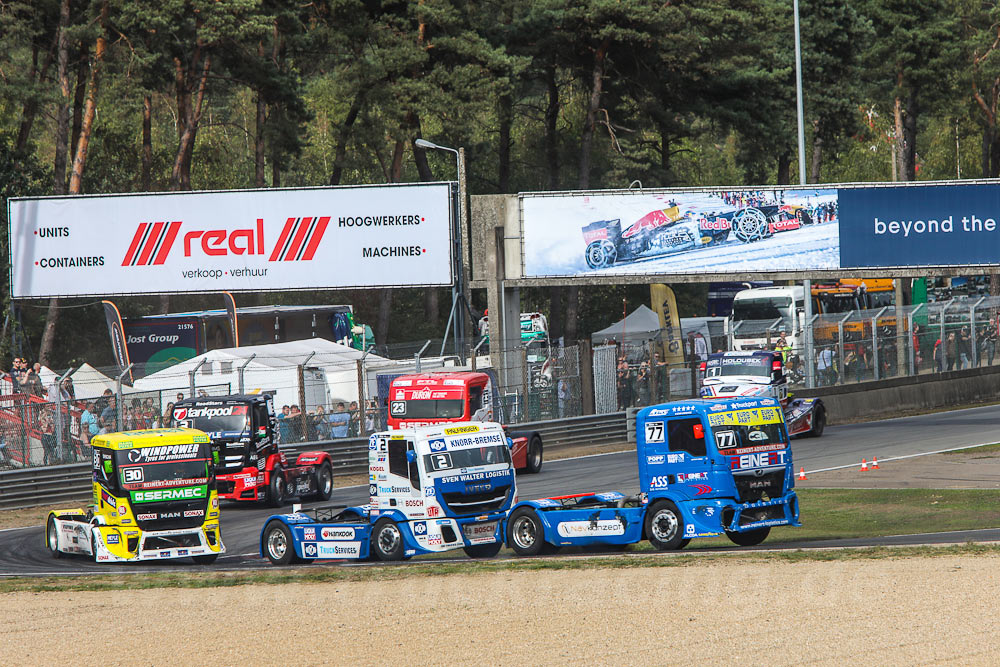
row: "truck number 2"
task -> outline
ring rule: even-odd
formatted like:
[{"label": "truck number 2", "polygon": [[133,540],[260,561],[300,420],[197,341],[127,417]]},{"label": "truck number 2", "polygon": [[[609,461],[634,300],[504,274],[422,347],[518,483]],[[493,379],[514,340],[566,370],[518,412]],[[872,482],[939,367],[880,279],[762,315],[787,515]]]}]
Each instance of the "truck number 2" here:
[{"label": "truck number 2", "polygon": [[664,443],[664,425],[662,421],[658,421],[656,422],[645,422],[645,439],[646,443]]}]

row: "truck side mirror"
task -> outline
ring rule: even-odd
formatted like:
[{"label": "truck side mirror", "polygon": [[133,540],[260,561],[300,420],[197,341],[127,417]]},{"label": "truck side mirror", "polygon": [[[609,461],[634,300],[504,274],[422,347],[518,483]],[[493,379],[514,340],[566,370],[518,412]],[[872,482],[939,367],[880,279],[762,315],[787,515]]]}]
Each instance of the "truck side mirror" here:
[{"label": "truck side mirror", "polygon": [[406,453],[406,457],[408,462],[411,463],[415,463],[416,461],[416,455],[414,451],[409,449]]}]

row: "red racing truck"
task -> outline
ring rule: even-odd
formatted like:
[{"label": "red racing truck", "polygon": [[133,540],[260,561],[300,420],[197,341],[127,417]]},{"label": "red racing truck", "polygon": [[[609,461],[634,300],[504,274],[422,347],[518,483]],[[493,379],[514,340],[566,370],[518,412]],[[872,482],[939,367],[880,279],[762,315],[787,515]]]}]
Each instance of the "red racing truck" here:
[{"label": "red racing truck", "polygon": [[[388,420],[389,430],[452,422],[479,421],[504,421],[497,389],[490,375],[472,371],[457,371],[396,376],[390,386]],[[513,432],[504,426],[513,443],[512,458],[515,469],[538,474],[543,464],[543,447],[541,435],[535,431]]]}]

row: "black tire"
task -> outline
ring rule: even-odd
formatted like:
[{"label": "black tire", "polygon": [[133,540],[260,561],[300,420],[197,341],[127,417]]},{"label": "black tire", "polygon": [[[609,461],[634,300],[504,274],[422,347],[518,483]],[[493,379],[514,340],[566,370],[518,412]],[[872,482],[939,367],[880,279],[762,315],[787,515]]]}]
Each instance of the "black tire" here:
[{"label": "black tire", "polygon": [[473,559],[492,558],[496,556],[504,545],[501,541],[488,544],[472,545],[464,547],[463,550],[468,557]]},{"label": "black tire", "polygon": [[808,434],[811,437],[821,437],[825,429],[826,419],[825,407],[821,404],[820,404],[815,407],[816,412],[812,422],[812,426]]},{"label": "black tire", "polygon": [[529,507],[521,507],[512,513],[507,521],[506,538],[507,545],[519,556],[535,556],[543,552],[547,544],[544,538],[544,528],[535,510]]},{"label": "black tire", "polygon": [[91,537],[92,559],[95,562],[97,562],[97,531],[92,529]]},{"label": "black tire", "polygon": [[594,241],[588,245],[585,251],[585,258],[588,265],[591,269],[597,269],[610,267],[614,264],[617,258],[617,249],[612,241],[605,239]]},{"label": "black tire", "polygon": [[653,547],[661,551],[681,549],[684,541],[684,520],[677,506],[669,500],[661,500],[653,503],[647,511],[644,523],[645,531],[648,540]]},{"label": "black tire", "polygon": [[543,447],[541,438],[536,434],[529,439],[526,455],[526,472],[532,474],[536,474],[541,471],[543,463]]},{"label": "black tire", "polygon": [[767,218],[759,209],[753,208],[747,208],[738,212],[733,218],[732,225],[735,236],[741,241],[745,243],[749,243],[763,239],[770,235]]},{"label": "black tire", "polygon": [[399,561],[404,559],[405,546],[401,529],[394,521],[388,518],[381,518],[376,523],[371,534],[371,550],[380,561]]},{"label": "black tire", "polygon": [[281,466],[276,466],[271,472],[268,485],[266,501],[270,507],[281,508],[285,503],[287,490]]},{"label": "black tire", "polygon": [[266,525],[262,538],[262,550],[272,565],[285,565],[298,561],[295,551],[291,529],[281,521],[273,520]]},{"label": "black tire", "polygon": [[316,492],[313,497],[324,502],[330,499],[334,486],[332,467],[329,462],[325,462],[316,470],[314,480],[316,487]]},{"label": "black tire", "polygon": [[192,557],[194,563],[201,565],[208,565],[214,563],[218,557],[219,553],[210,553],[212,554],[196,555]]},{"label": "black tire", "polygon": [[749,547],[758,545],[766,539],[770,531],[770,527],[764,527],[759,529],[743,532],[726,532],[727,537],[734,543],[739,546]]},{"label": "black tire", "polygon": [[49,517],[46,529],[46,543],[51,553],[54,558],[62,558],[63,554],[58,548],[58,539],[57,530],[54,517]]}]

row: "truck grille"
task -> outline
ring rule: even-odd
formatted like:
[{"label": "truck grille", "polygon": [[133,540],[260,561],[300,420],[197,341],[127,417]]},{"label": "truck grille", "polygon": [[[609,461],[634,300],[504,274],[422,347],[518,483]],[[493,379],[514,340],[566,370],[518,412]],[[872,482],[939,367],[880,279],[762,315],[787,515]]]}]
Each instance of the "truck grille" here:
[{"label": "truck grille", "polygon": [[[205,522],[208,505],[207,500],[193,500],[195,501],[181,502],[136,504],[133,508],[139,528],[145,531],[170,530],[200,527]],[[155,515],[155,518],[139,518],[145,516]],[[185,513],[193,514],[185,517]]]},{"label": "truck grille", "polygon": [[766,495],[770,500],[783,496],[785,491],[784,487],[785,469],[768,472],[761,476],[757,476],[753,474],[733,474],[739,502],[743,503],[760,501]]},{"label": "truck grille", "polygon": [[443,503],[449,507],[455,515],[479,514],[496,511],[504,506],[510,491],[510,486],[502,486],[483,493],[473,493],[449,492],[441,493]]}]

